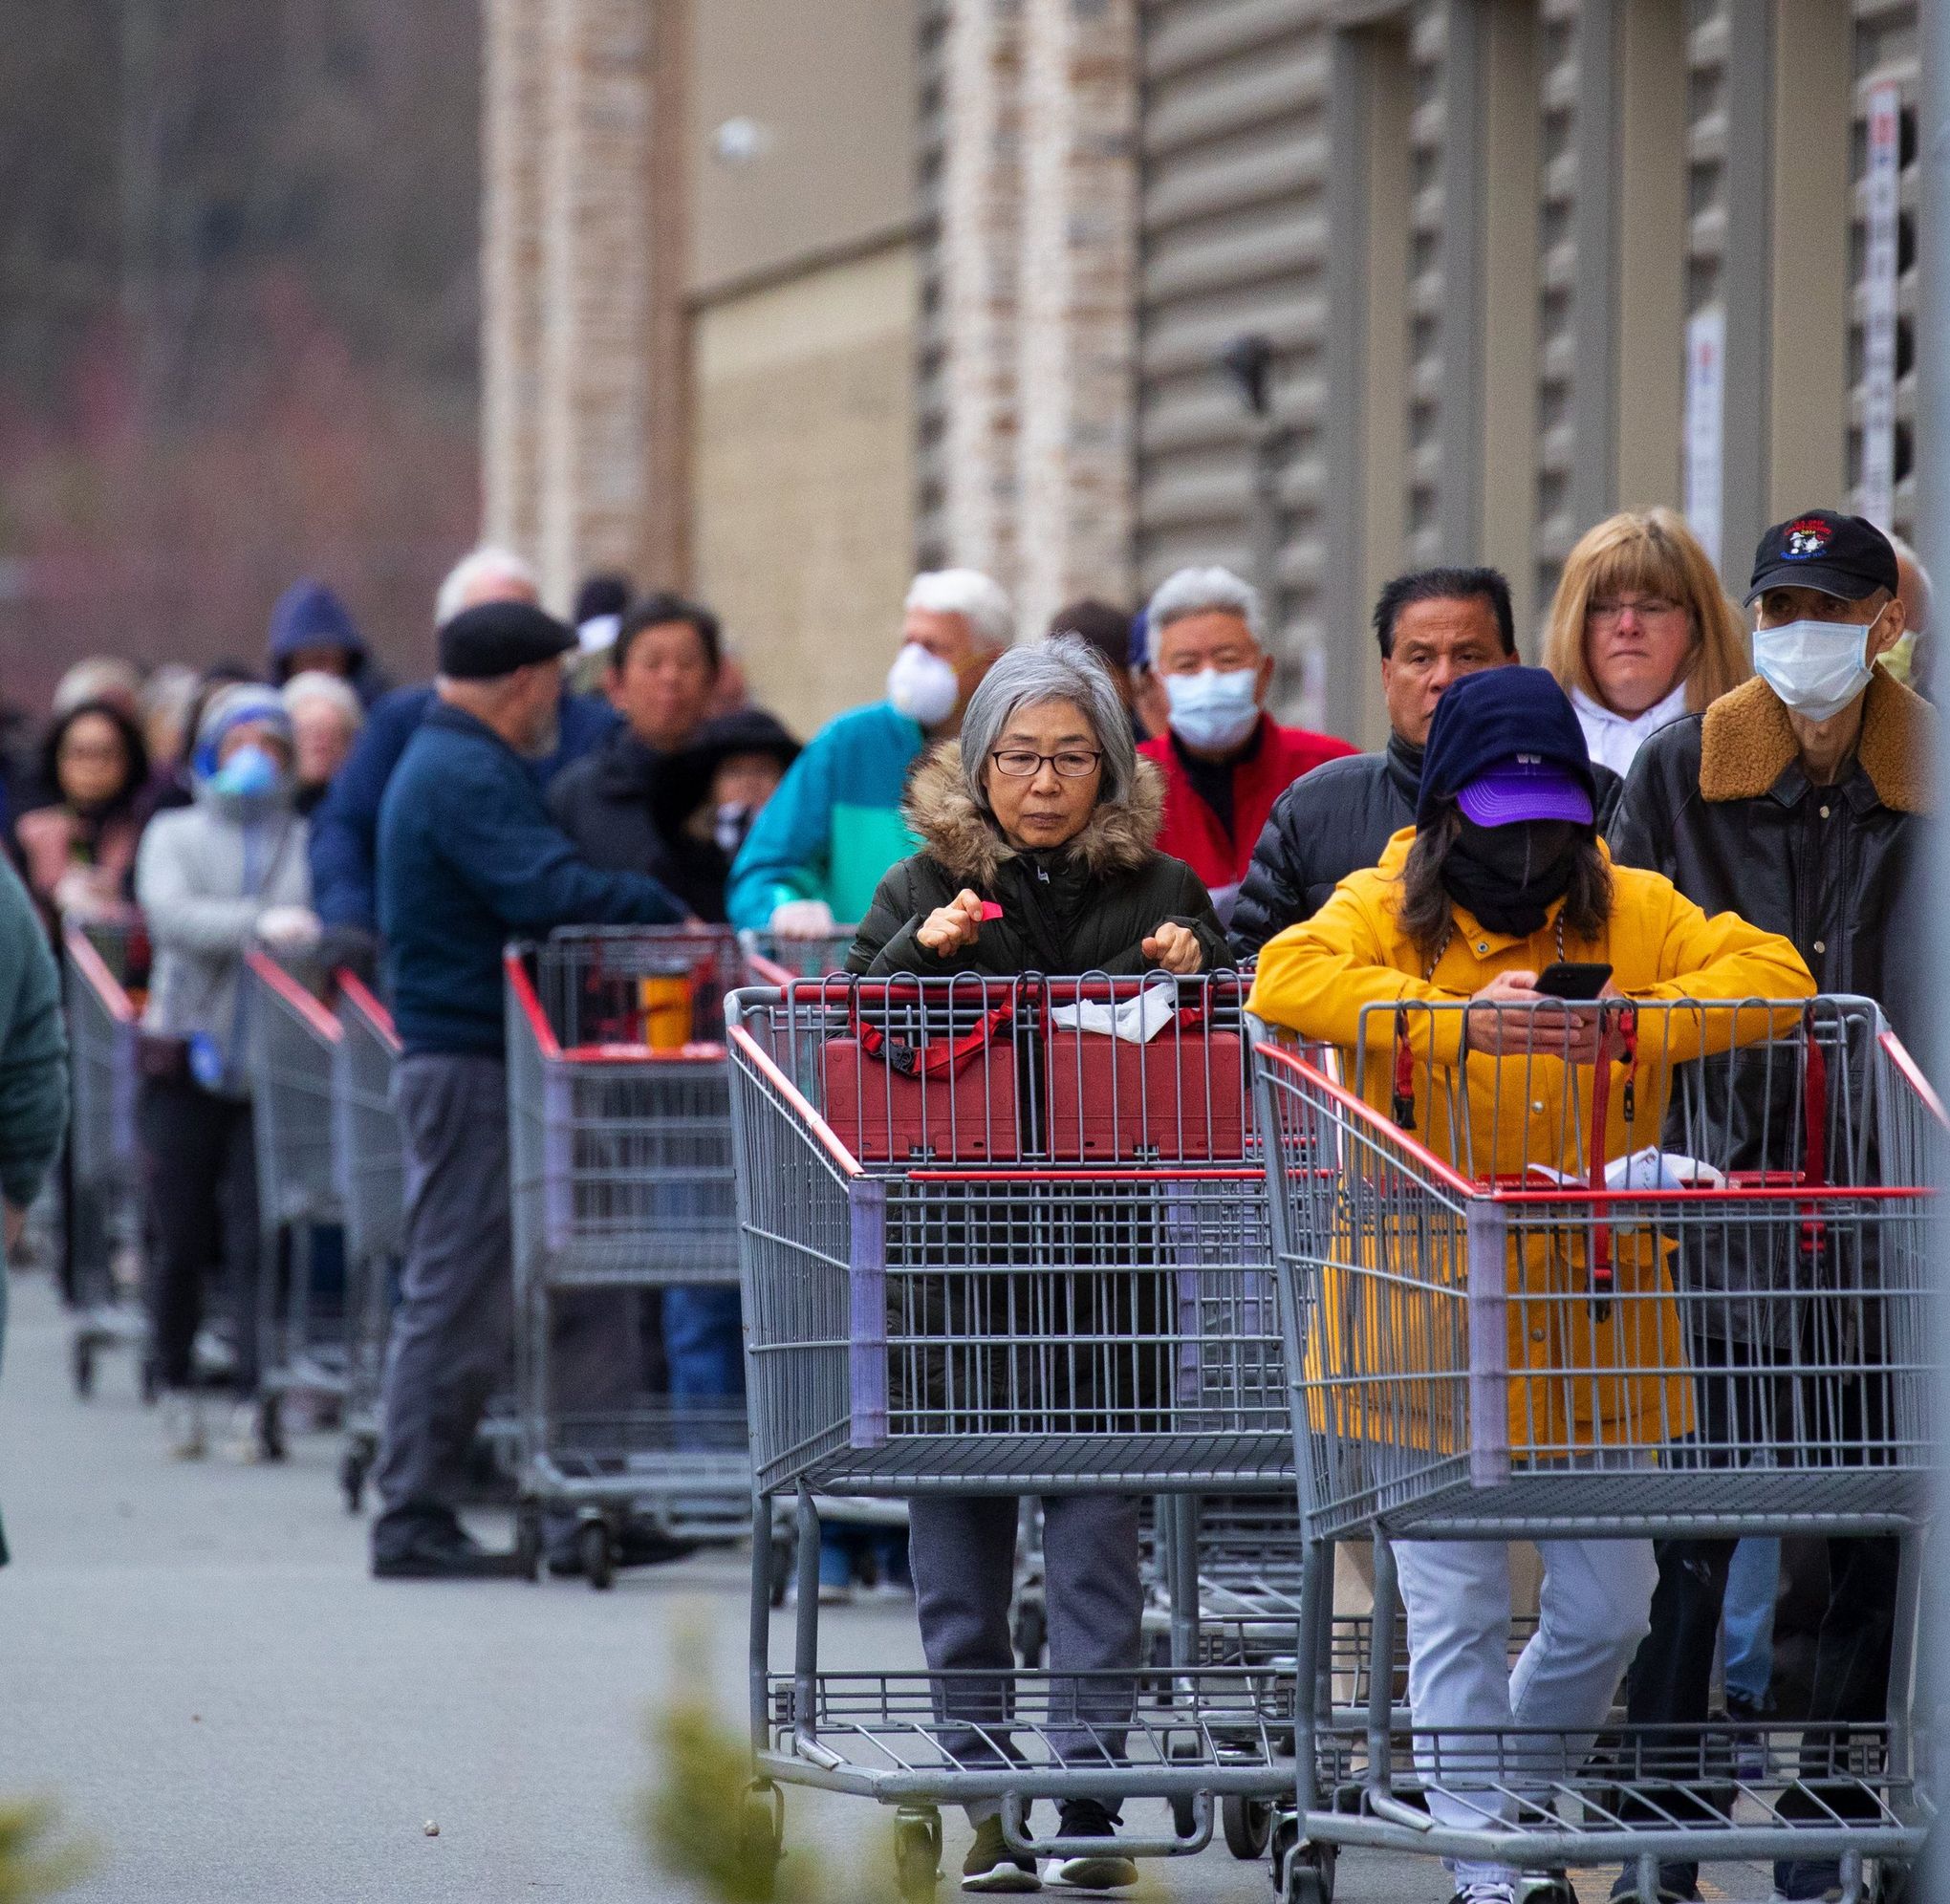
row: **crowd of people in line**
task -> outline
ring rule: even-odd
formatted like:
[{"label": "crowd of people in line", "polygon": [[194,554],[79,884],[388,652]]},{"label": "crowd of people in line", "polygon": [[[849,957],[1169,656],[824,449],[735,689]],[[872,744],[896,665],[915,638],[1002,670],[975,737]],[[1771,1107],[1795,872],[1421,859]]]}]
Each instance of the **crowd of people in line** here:
[{"label": "crowd of people in line", "polygon": [[[1741,616],[1681,517],[1655,507],[1598,523],[1565,562],[1536,668],[1521,663],[1508,582],[1490,567],[1421,569],[1389,581],[1373,612],[1388,743],[1375,753],[1274,718],[1275,656],[1259,592],[1222,567],[1171,573],[1138,614],[1085,600],[1027,641],[1004,589],[968,569],[918,574],[888,643],[886,693],[799,740],[750,698],[709,607],[596,576],[568,622],[545,612],[530,567],[505,550],[475,550],[440,585],[431,682],[389,690],[343,602],[311,580],[279,598],[262,670],[79,662],[61,682],[37,750],[0,788],[16,881],[0,877],[0,1166],[11,1241],[58,1147],[61,1045],[48,936],[66,922],[145,925],[153,949],[140,1067],[152,1243],[146,1291],[170,1450],[204,1453],[199,1356],[207,1290],[228,1292],[234,1393],[253,1388],[258,1239],[240,969],[254,944],[382,981],[402,1048],[396,1087],[408,1179],[405,1255],[387,1359],[371,1566],[388,1578],[507,1571],[461,1525],[470,1449],[512,1331],[502,946],[567,925],[717,921],[790,939],[852,934],[856,973],[1201,972],[1255,964],[1249,1008],[1305,1038],[1350,1045],[1363,1002],[1467,1000],[1470,1049],[1511,1049],[1549,1019],[1535,981],[1555,958],[1602,960],[1623,994],[1707,998],[1866,994],[1907,1037],[1919,1013],[1918,823],[1930,806],[1929,581],[1913,555],[1864,520],[1816,508],[1766,531]],[[1547,1543],[1538,1632],[1511,1670],[1509,1558],[1502,1543],[1402,1544],[1399,1562],[1418,1724],[1595,1731],[1624,1677],[1631,1717],[1649,1725],[1704,1722],[1720,1649],[1729,1712],[1766,1713],[1779,1542]],[[937,1498],[912,1505],[911,1583],[932,1668],[1007,1670],[1015,1503]],[[1135,1503],[1083,1496],[1044,1504],[1053,1668],[1136,1666],[1141,1611]],[[1896,1589],[1893,1540],[1831,1542],[1805,1709],[1811,1720],[1869,1720],[1882,1712]],[[1112,1804],[1067,1803],[1063,1834],[1106,1839],[1105,1854],[1038,1873],[982,1808],[963,1881],[973,1892],[1134,1882]],[[735,1396],[744,1377],[735,1290],[670,1290],[661,1341],[672,1392]],[[853,1539],[836,1520],[821,1588],[840,1597],[859,1575],[905,1590],[909,1561],[885,1527]],[[1490,1865],[1457,1869],[1462,1904],[1570,1896],[1560,1878]],[[1776,1872],[1783,1899],[1831,1895],[1833,1869],[1807,1861]],[[1695,1868],[1663,1869],[1658,1898],[1698,1897]],[[1753,1344],[1692,1343],[1695,1364],[1754,1354]],[[681,1550],[646,1529],[624,1564]],[[575,1568],[572,1527],[550,1563]]]}]

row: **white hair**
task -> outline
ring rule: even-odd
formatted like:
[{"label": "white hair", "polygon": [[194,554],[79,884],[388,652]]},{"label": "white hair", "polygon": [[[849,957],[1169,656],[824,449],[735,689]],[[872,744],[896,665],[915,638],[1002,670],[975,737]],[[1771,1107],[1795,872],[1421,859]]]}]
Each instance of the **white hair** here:
[{"label": "white hair", "polygon": [[329,704],[345,720],[350,730],[356,734],[364,724],[364,708],[357,693],[345,680],[321,670],[307,670],[295,675],[283,685],[281,696],[286,712],[294,717],[298,706],[307,700],[320,701]]},{"label": "white hair", "polygon": [[1169,575],[1152,595],[1146,611],[1147,654],[1155,664],[1158,636],[1172,622],[1204,613],[1229,613],[1243,619],[1255,641],[1264,644],[1264,615],[1260,592],[1224,566],[1185,567]]},{"label": "white hair", "polygon": [[1914,548],[1906,539],[1892,530],[1886,533],[1899,563],[1908,562],[1915,573],[1917,617],[1912,631],[1920,635],[1929,631],[1934,619],[1934,583],[1929,572]]},{"label": "white hair", "polygon": [[498,579],[524,585],[532,596],[539,597],[539,581],[531,566],[511,550],[486,544],[472,551],[454,565],[439,586],[435,606],[435,628],[443,628],[469,605],[468,597],[481,584]]},{"label": "white hair", "polygon": [[993,649],[1008,647],[1014,638],[1014,611],[1008,595],[995,580],[978,571],[963,568],[921,573],[914,578],[903,604],[905,610],[963,616],[979,644]]}]

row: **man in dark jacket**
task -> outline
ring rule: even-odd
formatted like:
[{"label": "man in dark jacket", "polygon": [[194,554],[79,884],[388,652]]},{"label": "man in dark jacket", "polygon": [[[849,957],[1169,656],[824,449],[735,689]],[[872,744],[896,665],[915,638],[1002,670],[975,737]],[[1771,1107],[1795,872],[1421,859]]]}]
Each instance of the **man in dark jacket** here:
[{"label": "man in dark jacket", "polygon": [[596,749],[556,775],[548,788],[548,811],[589,858],[601,865],[651,872],[662,878],[668,870],[667,843],[652,821],[651,801],[660,764],[690,744],[705,720],[722,661],[719,619],[708,608],[667,593],[648,595],[621,618],[610,654],[605,677],[608,699],[622,720]]},{"label": "man in dark jacket", "polygon": [[[1862,519],[1814,509],[1769,530],[1760,543],[1750,587],[1757,678],[1648,740],[1635,762],[1610,838],[1617,861],[1658,871],[1708,912],[1730,910],[1792,941],[1824,994],[1864,994],[1882,1005],[1899,1037],[1918,1038],[1926,1025],[1922,845],[1935,731],[1930,707],[1874,664],[1905,630],[1896,554],[1883,533]],[[1662,1542],[1652,1631],[1632,1669],[1630,1711],[1635,1723],[1703,1723],[1733,1540]],[[1831,1592],[1818,1641],[1809,1720],[1874,1722],[1883,1717],[1895,1610],[1896,1541],[1882,1537],[1830,1542]],[[1697,1367],[1716,1370],[1800,1355],[1809,1345],[1778,1341],[1770,1326],[1788,1304],[1696,1302],[1689,1349]],[[1724,1449],[1757,1438],[1729,1416],[1737,1383],[1727,1375],[1701,1382],[1702,1441]],[[1785,1899],[1821,1898],[1839,1878],[1832,1859],[1776,1866],[1777,1893]],[[1749,1131],[1754,1167],[1779,1163],[1761,1134],[1795,1125],[1781,1106],[1733,1104],[1729,1118]],[[1667,1866],[1661,1886],[1679,1898],[1697,1897],[1695,1866]],[[1636,1895],[1625,1875],[1614,1895]]]},{"label": "man in dark jacket", "polygon": [[[1230,923],[1235,951],[1242,960],[1255,955],[1275,933],[1313,916],[1347,874],[1376,864],[1391,834],[1414,823],[1426,736],[1441,696],[1453,682],[1470,673],[1518,660],[1508,583],[1492,568],[1437,568],[1404,573],[1385,585],[1373,617],[1391,732],[1385,750],[1325,763],[1279,795],[1257,845]],[[1603,768],[1593,768],[1599,782],[1594,811],[1602,833],[1622,789],[1618,777]]]},{"label": "man in dark jacket", "polygon": [[511,1322],[509,1162],[501,961],[505,941],[569,923],[675,922],[683,909],[650,876],[591,868],[549,819],[528,762],[545,741],[560,697],[561,655],[574,646],[574,634],[532,605],[502,602],[463,612],[442,630],[438,699],[407,746],[388,790],[379,820],[379,913],[401,1048],[396,1093],[408,1158],[405,1262],[385,1374],[381,1445],[375,1479],[384,1507],[373,1529],[373,1570],[380,1576],[431,1577],[506,1570],[466,1535],[455,1514],[466,1453],[482,1409],[504,1365]]},{"label": "man in dark jacket", "polygon": [[268,679],[278,687],[298,674],[316,671],[336,676],[349,683],[368,709],[386,692],[388,683],[371,657],[361,635],[342,600],[329,588],[307,577],[291,585],[274,604],[270,624]]},{"label": "man in dark jacket", "polygon": [[[360,955],[370,957],[372,937],[379,929],[374,856],[381,804],[391,777],[416,729],[436,700],[435,683],[400,688],[382,697],[373,707],[358,741],[310,821],[308,847],[314,909],[334,941],[328,947],[334,957],[357,963]],[[504,551],[480,548],[462,560],[442,584],[435,612],[438,630],[466,609],[498,601],[537,602],[538,593],[532,573],[519,558]],[[615,729],[618,716],[604,702],[562,692],[551,728],[552,746],[546,737],[527,764],[538,786],[545,788],[561,768],[596,747]]]}]

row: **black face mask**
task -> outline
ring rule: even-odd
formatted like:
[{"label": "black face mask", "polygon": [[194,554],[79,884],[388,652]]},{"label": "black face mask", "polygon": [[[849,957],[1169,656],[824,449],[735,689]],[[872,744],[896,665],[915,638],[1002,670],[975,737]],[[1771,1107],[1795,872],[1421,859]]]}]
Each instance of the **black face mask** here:
[{"label": "black face mask", "polygon": [[1591,829],[1567,821],[1525,821],[1486,829],[1460,815],[1461,830],[1444,859],[1441,877],[1446,893],[1491,931],[1525,937],[1543,927],[1550,905],[1567,892],[1582,842],[1591,836]]}]

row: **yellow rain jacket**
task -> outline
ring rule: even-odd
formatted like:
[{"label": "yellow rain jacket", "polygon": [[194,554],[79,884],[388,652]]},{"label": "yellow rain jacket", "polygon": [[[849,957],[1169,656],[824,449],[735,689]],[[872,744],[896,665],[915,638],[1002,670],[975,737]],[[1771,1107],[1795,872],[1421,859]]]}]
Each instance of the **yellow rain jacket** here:
[{"label": "yellow rain jacket", "polygon": [[[1590,1225],[1513,1215],[1508,1266],[1509,1446],[1555,1456],[1604,1443],[1650,1447],[1691,1427],[1692,1393],[1662,1244],[1643,1224],[1614,1230],[1615,1301],[1601,1310],[1591,1302]],[[1249,1010],[1308,1039],[1341,1047],[1347,1082],[1388,1119],[1394,1084],[1395,1013],[1371,1013],[1364,1065],[1357,1050],[1363,1006],[1460,1003],[1509,970],[1540,971],[1557,958],[1557,905],[1537,933],[1523,939],[1488,930],[1461,906],[1434,973],[1397,921],[1399,882],[1415,830],[1393,835],[1377,867],[1349,876],[1316,915],[1269,940],[1261,953]],[[1410,1009],[1402,1019],[1417,1063],[1416,1141],[1470,1180],[1521,1179],[1535,1165],[1584,1179],[1595,1069],[1543,1055],[1464,1054],[1463,1013]],[[1336,1377],[1378,1376],[1371,1385],[1340,1388],[1345,1407],[1393,1417],[1398,1426],[1341,1427],[1440,1447],[1451,1438],[1429,1417],[1452,1417],[1445,1379],[1395,1389],[1390,1374],[1448,1376],[1454,1369],[1467,1259],[1461,1223],[1395,1235],[1424,1254],[1404,1284],[1370,1220],[1340,1244],[1377,1272],[1365,1298],[1343,1288],[1322,1305],[1318,1326],[1337,1338],[1309,1347],[1310,1375],[1325,1350]],[[1614,986],[1634,1001],[1803,1000],[1814,994],[1812,978],[1791,942],[1725,913],[1710,918],[1659,875],[1614,865],[1612,918],[1594,941],[1566,936],[1565,961],[1610,963]],[[1613,1064],[1604,1136],[1608,1160],[1660,1140],[1674,1064],[1792,1031],[1798,1012],[1641,1011],[1632,1121],[1623,1114],[1628,1068]],[[1448,1298],[1442,1318],[1429,1314],[1437,1290]]]}]

